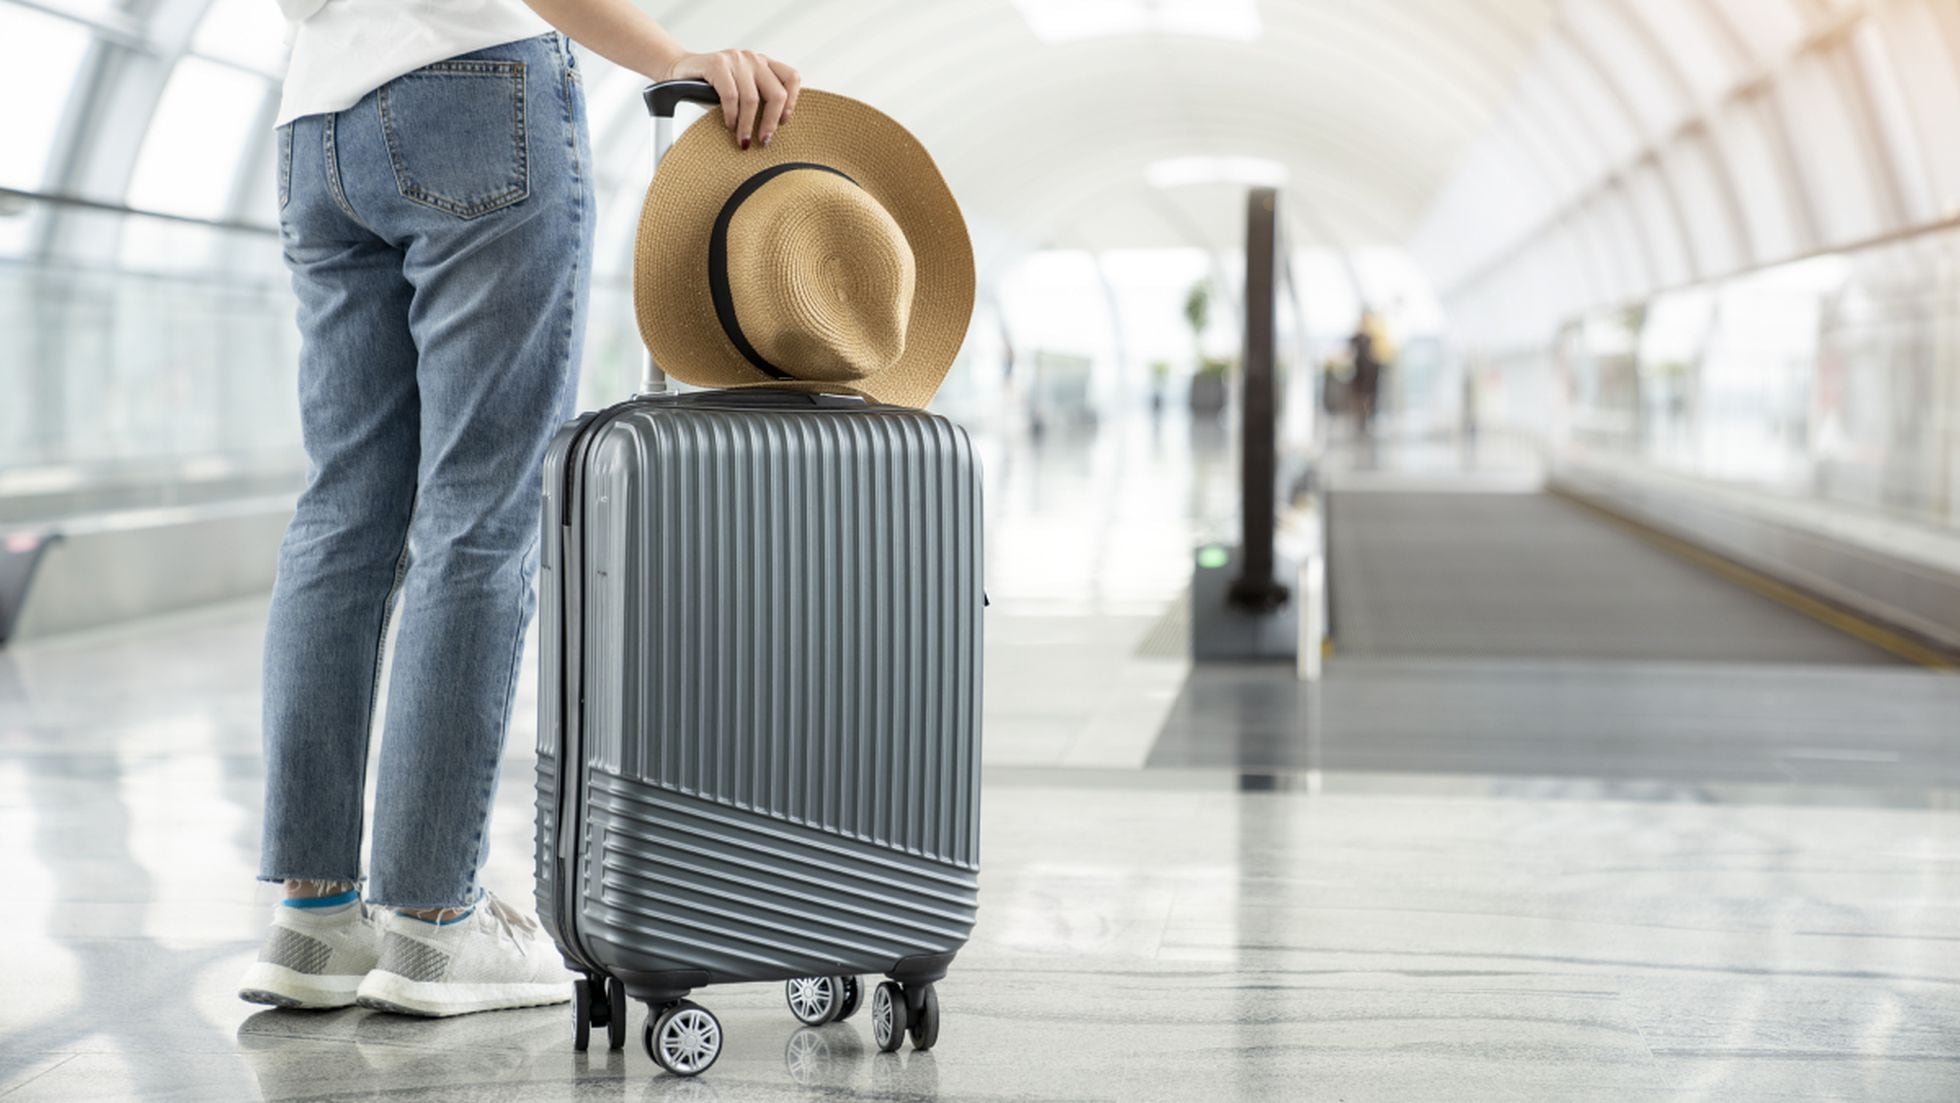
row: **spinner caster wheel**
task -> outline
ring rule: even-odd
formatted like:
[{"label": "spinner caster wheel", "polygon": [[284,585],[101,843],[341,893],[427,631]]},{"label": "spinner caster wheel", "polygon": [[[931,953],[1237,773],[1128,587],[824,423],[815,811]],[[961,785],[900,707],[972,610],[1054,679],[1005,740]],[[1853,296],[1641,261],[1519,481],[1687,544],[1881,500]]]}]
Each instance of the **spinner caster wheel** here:
[{"label": "spinner caster wheel", "polygon": [[580,978],[574,982],[574,1049],[578,1052],[586,1052],[589,1048],[591,1029],[594,1024],[596,1006],[608,1006],[595,999],[594,988],[604,983],[592,978]]},{"label": "spinner caster wheel", "polygon": [[939,1006],[934,985],[928,984],[908,990],[908,1028],[915,1051],[929,1051],[936,1043],[939,1031],[940,1017]]},{"label": "spinner caster wheel", "polygon": [[682,1000],[667,1007],[656,1016],[650,1016],[643,1032],[643,1044],[649,1056],[665,1070],[676,1075],[689,1077],[698,1075],[714,1064],[722,1048],[721,1026],[715,1016],[705,1008],[690,1001]]},{"label": "spinner caster wheel", "polygon": [[628,1015],[627,1010],[628,998],[624,982],[617,978],[610,978],[607,984],[607,1014],[608,1048],[614,1051],[623,1050],[628,1036]]},{"label": "spinner caster wheel", "polygon": [[874,1040],[881,1052],[890,1053],[899,1049],[907,1033],[909,1017],[907,1003],[903,989],[895,982],[883,981],[873,991],[872,1004],[873,1030]]},{"label": "spinner caster wheel", "polygon": [[862,1002],[863,989],[861,978],[854,976],[838,977],[843,989],[843,1000],[833,1020],[841,1022],[850,1019],[859,1009]]},{"label": "spinner caster wheel", "polygon": [[804,977],[788,980],[785,984],[785,998],[790,1010],[799,1021],[808,1026],[821,1026],[837,1017],[844,1002],[841,978],[831,977]]},{"label": "spinner caster wheel", "polygon": [[574,988],[575,1050],[582,1053],[588,1051],[593,1028],[606,1028],[608,1047],[613,1050],[623,1049],[627,1031],[626,991],[623,982],[613,978],[590,977],[577,980]]}]

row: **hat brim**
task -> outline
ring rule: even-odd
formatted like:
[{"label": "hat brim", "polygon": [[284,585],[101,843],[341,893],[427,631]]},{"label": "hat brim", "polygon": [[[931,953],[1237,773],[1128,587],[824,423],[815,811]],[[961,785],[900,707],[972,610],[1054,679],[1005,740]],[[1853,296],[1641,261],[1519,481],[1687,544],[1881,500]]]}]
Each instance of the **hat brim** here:
[{"label": "hat brim", "polygon": [[[924,407],[953,365],[971,319],[975,293],[974,257],[963,217],[940,172],[923,146],[897,122],[867,105],[844,96],[808,89],[802,91],[792,120],[777,131],[769,147],[742,150],[715,112],[697,121],[670,147],[646,193],[635,250],[634,295],[639,330],[655,362],[671,377],[701,387],[780,386],[802,390],[856,391],[883,403]],[[916,287],[902,355],[884,370],[843,384],[775,380],[747,360],[723,331],[714,308],[708,276],[709,239],[717,215],[736,187],[756,173],[785,161],[827,164],[851,177],[885,208],[902,230],[915,255]],[[794,376],[795,364],[777,365]]]}]

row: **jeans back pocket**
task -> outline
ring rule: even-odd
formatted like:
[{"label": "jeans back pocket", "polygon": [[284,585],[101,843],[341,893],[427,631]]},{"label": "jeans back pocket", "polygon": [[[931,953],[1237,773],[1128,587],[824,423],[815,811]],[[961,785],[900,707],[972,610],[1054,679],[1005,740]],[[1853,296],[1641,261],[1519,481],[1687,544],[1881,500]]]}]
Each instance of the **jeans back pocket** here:
[{"label": "jeans back pocket", "polygon": [[525,62],[512,60],[476,59],[437,62],[384,84],[376,94],[385,139],[399,193],[408,199],[468,220],[519,202],[529,195],[525,117]]}]

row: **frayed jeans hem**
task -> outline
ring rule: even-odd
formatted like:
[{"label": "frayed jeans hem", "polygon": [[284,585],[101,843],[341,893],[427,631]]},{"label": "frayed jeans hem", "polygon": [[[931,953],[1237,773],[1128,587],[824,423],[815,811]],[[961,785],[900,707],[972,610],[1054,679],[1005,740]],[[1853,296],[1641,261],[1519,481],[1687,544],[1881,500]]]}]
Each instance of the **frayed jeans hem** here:
[{"label": "frayed jeans hem", "polygon": [[365,878],[338,875],[322,876],[307,874],[290,875],[286,874],[262,874],[255,876],[258,882],[283,884],[288,881],[307,881],[343,883],[359,888],[365,884]]}]

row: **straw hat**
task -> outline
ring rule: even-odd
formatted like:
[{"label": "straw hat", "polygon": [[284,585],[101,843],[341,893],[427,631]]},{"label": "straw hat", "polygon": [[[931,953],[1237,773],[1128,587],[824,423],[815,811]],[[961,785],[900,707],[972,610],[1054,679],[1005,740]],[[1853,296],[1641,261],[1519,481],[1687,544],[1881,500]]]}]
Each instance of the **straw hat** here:
[{"label": "straw hat", "polygon": [[931,157],[910,133],[875,108],[839,95],[805,89],[790,122],[778,130],[770,146],[741,150],[714,112],[698,121],[671,146],[646,194],[635,251],[634,292],[639,329],[656,363],[675,379],[707,388],[762,386],[811,391],[854,392],[884,403],[924,407],[941,383],[962,343],[975,299],[973,252],[960,211]]}]

